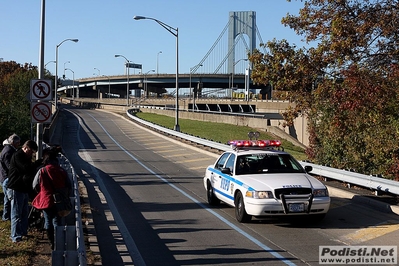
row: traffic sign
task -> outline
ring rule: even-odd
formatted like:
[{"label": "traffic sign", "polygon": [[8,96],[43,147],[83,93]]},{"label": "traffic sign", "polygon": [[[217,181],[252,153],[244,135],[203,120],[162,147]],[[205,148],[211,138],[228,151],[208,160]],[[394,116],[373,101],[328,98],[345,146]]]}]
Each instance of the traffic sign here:
[{"label": "traffic sign", "polygon": [[32,79],[31,82],[31,90],[30,88],[31,94],[31,101],[38,101],[40,100],[47,101],[52,99],[52,93],[51,95],[52,90],[51,85],[51,80],[36,80]]},{"label": "traffic sign", "polygon": [[32,103],[31,104],[31,121],[34,123],[49,123],[51,122],[51,118],[52,112],[51,110],[52,106],[50,102],[34,102]]}]

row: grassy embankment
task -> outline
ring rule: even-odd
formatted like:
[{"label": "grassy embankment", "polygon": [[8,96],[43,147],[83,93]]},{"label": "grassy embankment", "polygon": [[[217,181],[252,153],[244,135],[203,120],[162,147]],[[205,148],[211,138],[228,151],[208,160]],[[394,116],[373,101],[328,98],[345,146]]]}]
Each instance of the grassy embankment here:
[{"label": "grassy embankment", "polygon": [[[10,230],[11,228],[10,221],[0,221],[0,232],[1,230],[0,239],[0,265],[32,265],[31,259],[36,252],[35,248],[38,240],[38,237],[42,237],[42,234],[36,230],[31,230],[27,233],[29,237],[20,242],[16,243],[12,243],[10,236]],[[1,185],[0,188],[0,212],[2,215],[4,194]]]},{"label": "grassy embankment", "polygon": [[[261,134],[259,139],[277,139],[279,138],[266,132],[262,132],[253,128],[228,124],[208,122],[184,119],[179,119],[179,124],[181,132],[217,142],[223,143],[227,143],[227,141],[235,139],[248,139],[248,132],[252,131],[253,132],[257,131]],[[140,112],[136,114],[139,118],[170,129],[173,129],[175,124],[175,118],[156,114]],[[303,149],[285,140],[281,140],[285,151],[291,154],[298,160],[305,160],[306,156]]]}]

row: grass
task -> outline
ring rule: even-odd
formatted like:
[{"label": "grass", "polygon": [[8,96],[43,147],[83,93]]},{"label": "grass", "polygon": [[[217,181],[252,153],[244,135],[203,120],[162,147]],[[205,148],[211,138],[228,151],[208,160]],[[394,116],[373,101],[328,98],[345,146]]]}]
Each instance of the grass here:
[{"label": "grass", "polygon": [[[237,139],[248,139],[248,132],[253,132],[258,131],[260,135],[259,139],[279,139],[275,136],[266,132],[262,132],[254,128],[232,125],[231,124],[207,122],[187,119],[179,119],[179,124],[181,132],[206,139],[221,143],[226,143],[230,140]],[[175,124],[175,119],[176,118],[157,114],[140,112],[135,115],[141,119],[145,120],[166,128],[173,129]],[[285,140],[281,140],[284,149],[298,160],[305,160],[306,156],[304,150],[300,147],[296,146],[290,142]]]},{"label": "grass", "polygon": [[[32,265],[32,258],[35,254],[35,248],[37,245],[38,236],[42,233],[29,231],[28,234],[32,237],[24,238],[24,240],[18,243],[12,243],[10,236],[10,230],[11,228],[10,221],[0,221],[0,232],[1,230],[0,239],[0,265],[7,265],[11,266],[16,265]],[[2,215],[3,205],[4,194],[0,185],[0,202],[1,213]]]}]

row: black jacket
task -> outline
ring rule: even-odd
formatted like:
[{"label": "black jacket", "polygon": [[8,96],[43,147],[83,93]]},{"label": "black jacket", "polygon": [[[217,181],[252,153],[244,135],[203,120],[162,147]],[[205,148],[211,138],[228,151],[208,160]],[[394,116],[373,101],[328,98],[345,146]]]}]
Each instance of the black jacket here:
[{"label": "black jacket", "polygon": [[9,178],[7,188],[15,190],[19,192],[28,193],[32,191],[32,182],[37,170],[41,163],[41,160],[38,160],[32,163],[32,158],[28,157],[22,149],[20,149],[14,153],[11,159],[8,177]]},{"label": "black jacket", "polygon": [[0,183],[3,183],[8,177],[8,175],[10,163],[12,156],[16,151],[16,150],[13,146],[8,144],[9,145],[5,145],[0,155]]}]

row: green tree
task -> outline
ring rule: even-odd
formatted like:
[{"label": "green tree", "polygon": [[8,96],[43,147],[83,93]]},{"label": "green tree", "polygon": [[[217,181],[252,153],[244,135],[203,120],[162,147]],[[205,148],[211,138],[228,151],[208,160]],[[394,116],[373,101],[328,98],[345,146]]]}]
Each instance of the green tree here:
[{"label": "green tree", "polygon": [[31,128],[30,105],[27,96],[30,90],[30,80],[38,77],[37,67],[27,64],[21,65],[13,61],[8,62],[0,62],[0,136],[4,139],[13,133],[17,133],[23,140],[29,139],[31,135]]},{"label": "green tree", "polygon": [[289,14],[282,19],[282,23],[301,35],[311,48],[298,48],[284,40],[273,40],[263,44],[267,49],[266,53],[255,51],[250,57],[254,67],[252,77],[256,83],[264,84],[271,83],[275,89],[287,92],[281,96],[291,99],[293,106],[283,114],[288,124],[298,115],[306,115],[309,119],[310,146],[307,151],[309,158],[317,163],[343,168],[352,168],[366,174],[382,174],[387,177],[399,179],[399,146],[398,142],[399,126],[399,98],[398,93],[399,73],[398,69],[399,53],[399,2],[392,0],[304,0],[304,5],[297,16]]}]

